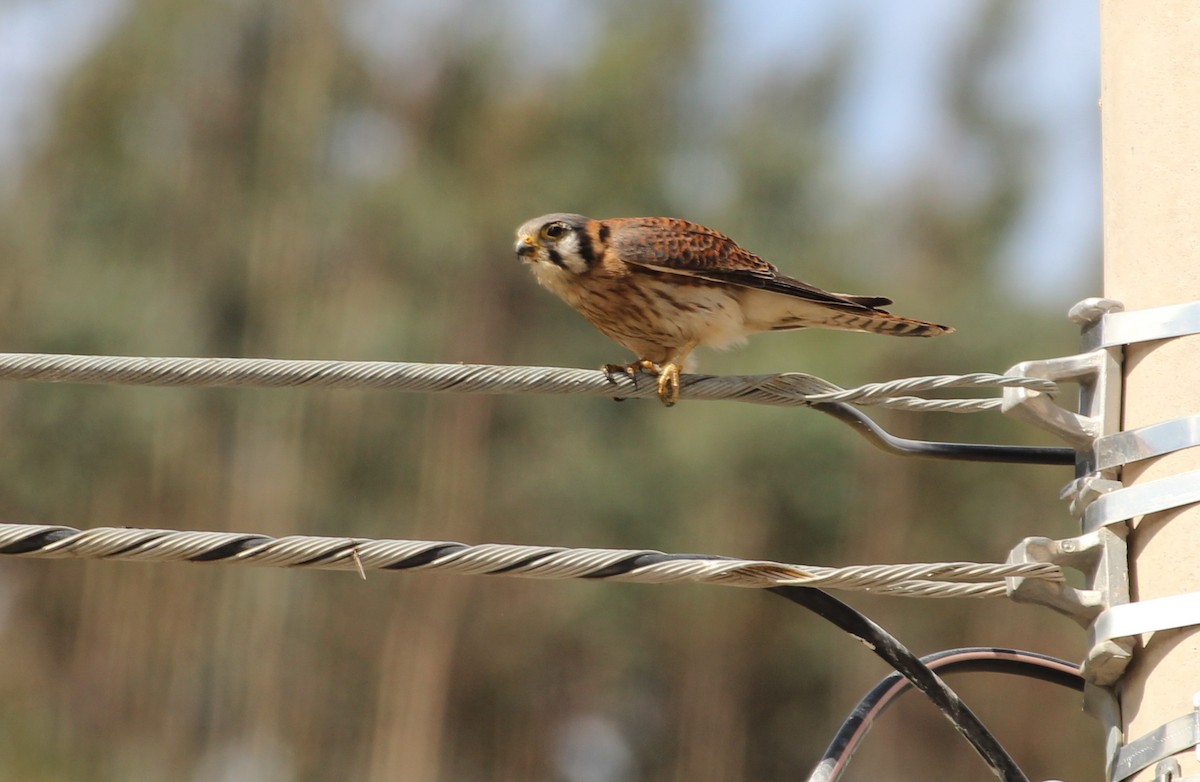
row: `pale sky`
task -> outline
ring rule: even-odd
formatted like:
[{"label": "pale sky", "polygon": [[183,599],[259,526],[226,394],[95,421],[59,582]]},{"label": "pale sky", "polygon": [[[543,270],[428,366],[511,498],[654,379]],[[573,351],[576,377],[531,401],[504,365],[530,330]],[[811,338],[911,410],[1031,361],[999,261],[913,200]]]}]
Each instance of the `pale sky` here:
[{"label": "pale sky", "polygon": [[[713,41],[720,70],[711,76],[734,87],[766,73],[810,67],[847,34],[863,45],[839,114],[838,136],[843,142],[840,168],[867,193],[883,198],[932,155],[946,156],[949,176],[971,177],[970,154],[955,158],[939,87],[962,36],[984,7],[984,0],[906,0],[902,3],[873,0],[713,0],[719,34]],[[1012,271],[1012,284],[1029,293],[1080,287],[1098,260],[1100,225],[1098,111],[1098,20],[1095,0],[1013,0],[1021,32],[988,82],[990,96],[1005,113],[1038,129],[1039,143],[1030,152],[1038,182],[1037,193],[1011,238],[1003,260]],[[20,164],[44,133],[55,89],[120,20],[127,0],[0,0],[0,197],[14,196]],[[512,0],[528,19],[578,12],[577,0]],[[385,9],[382,14],[436,17],[439,6],[408,0],[362,0],[362,4]],[[440,6],[460,10],[468,1]]]},{"label": "pale sky", "polygon": [[[945,78],[953,48],[986,4],[980,0],[908,0],[888,3],[875,0],[810,0],[796,3],[767,0],[719,0],[723,23],[731,32],[726,45],[737,48],[749,76],[793,61],[800,67],[820,59],[822,48],[840,40],[837,33],[850,30],[867,43],[841,110],[840,136],[844,141],[842,167],[866,191],[887,199],[889,182],[898,185],[931,155],[940,154],[948,142],[938,80]],[[1100,219],[1099,80],[1099,20],[1095,0],[1011,0],[1020,24],[1016,42],[988,83],[997,105],[1007,114],[1038,127],[1043,142],[1029,152],[1038,190],[1011,238],[1002,261],[1012,272],[1012,283],[1027,295],[1073,288],[1080,289],[1099,262]],[[961,176],[970,176],[970,161],[963,159]]]}]

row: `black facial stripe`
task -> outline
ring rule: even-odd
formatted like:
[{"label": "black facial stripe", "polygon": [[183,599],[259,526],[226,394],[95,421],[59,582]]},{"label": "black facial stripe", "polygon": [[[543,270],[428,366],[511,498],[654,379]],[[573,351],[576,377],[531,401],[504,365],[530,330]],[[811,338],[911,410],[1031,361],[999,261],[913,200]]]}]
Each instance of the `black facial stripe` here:
[{"label": "black facial stripe", "polygon": [[566,268],[561,254],[554,248],[548,248],[548,256],[552,263],[561,268]]},{"label": "black facial stripe", "polygon": [[585,229],[579,227],[575,232],[577,238],[579,254],[584,260],[589,268],[594,264],[596,258],[593,246],[590,237]]},{"label": "black facial stripe", "polygon": [[598,235],[601,243],[606,245],[610,236],[610,228],[606,225],[602,224],[599,229],[599,233]]}]

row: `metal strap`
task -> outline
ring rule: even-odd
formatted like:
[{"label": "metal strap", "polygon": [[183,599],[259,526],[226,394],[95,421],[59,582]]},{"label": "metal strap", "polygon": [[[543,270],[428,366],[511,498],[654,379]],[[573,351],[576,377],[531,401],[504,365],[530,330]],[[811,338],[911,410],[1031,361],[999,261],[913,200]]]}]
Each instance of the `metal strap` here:
[{"label": "metal strap", "polygon": [[1200,302],[1188,302],[1181,304],[1123,312],[1111,312],[1103,316],[1097,327],[1088,330],[1084,335],[1087,349],[1116,346],[1155,340],[1171,338],[1200,333]]},{"label": "metal strap", "polygon": [[1115,638],[1130,637],[1146,633],[1192,626],[1200,624],[1200,592],[1191,592],[1165,597],[1112,606],[1099,614],[1091,628],[1092,645]]},{"label": "metal strap", "polygon": [[1200,743],[1200,723],[1195,710],[1188,714],[1170,721],[1151,732],[1125,745],[1117,753],[1109,775],[1110,782],[1119,782],[1167,757],[1184,751]]},{"label": "metal strap", "polygon": [[1200,445],[1200,413],[1098,438],[1092,448],[1090,472],[1099,471],[1154,457]]},{"label": "metal strap", "polygon": [[1082,525],[1085,533],[1119,522],[1126,521],[1142,515],[1200,502],[1200,470],[1193,470],[1146,483],[1112,491],[1099,497],[1088,506],[1083,514]]}]

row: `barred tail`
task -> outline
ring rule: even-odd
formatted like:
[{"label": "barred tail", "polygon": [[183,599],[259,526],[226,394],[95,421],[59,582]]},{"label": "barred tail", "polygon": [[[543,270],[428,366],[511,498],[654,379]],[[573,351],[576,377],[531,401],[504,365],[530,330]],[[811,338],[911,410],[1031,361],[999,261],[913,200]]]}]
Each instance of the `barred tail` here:
[{"label": "barred tail", "polygon": [[828,327],[905,337],[931,337],[954,332],[954,328],[929,322],[901,317],[882,312],[860,313],[856,312],[829,310]]},{"label": "barred tail", "polygon": [[[875,307],[849,303],[845,305],[818,302],[799,297],[758,290],[748,290],[741,293],[740,300],[745,326],[752,331],[778,331],[805,328],[824,328],[857,331],[908,337],[930,337],[953,332],[952,327],[896,316]],[[869,301],[873,297],[861,297]],[[873,299],[883,301],[878,296]]]}]

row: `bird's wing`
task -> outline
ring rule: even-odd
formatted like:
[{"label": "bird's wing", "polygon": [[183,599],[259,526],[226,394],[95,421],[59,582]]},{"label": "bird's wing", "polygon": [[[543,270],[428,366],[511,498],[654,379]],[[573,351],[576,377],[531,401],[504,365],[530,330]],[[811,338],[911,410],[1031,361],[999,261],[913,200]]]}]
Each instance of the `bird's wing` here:
[{"label": "bird's wing", "polygon": [[710,281],[782,294],[841,309],[877,311],[879,306],[890,304],[891,300],[883,297],[861,296],[832,293],[783,274],[773,265],[739,246],[729,237],[700,225],[672,218],[622,218],[604,221],[611,231],[609,241],[618,258],[629,264],[663,273],[693,277]]}]

